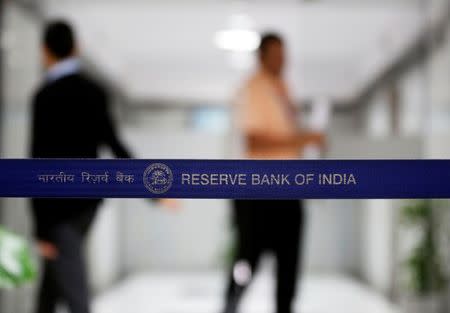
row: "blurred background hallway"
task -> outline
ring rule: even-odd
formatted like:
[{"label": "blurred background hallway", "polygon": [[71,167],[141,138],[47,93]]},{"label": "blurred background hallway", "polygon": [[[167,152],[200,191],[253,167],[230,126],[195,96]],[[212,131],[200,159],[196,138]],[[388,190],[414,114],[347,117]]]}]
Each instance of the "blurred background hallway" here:
[{"label": "blurred background hallway", "polygon": [[[165,1],[113,0],[2,0],[0,24],[0,149],[2,158],[28,158],[31,113],[29,102],[42,74],[39,52],[40,31],[45,20],[55,17],[65,17],[77,28],[83,53],[82,59],[92,75],[108,86],[121,136],[137,158],[228,158],[232,156],[233,144],[231,102],[239,85],[253,69],[260,31],[275,30],[283,34],[287,43],[289,62],[287,75],[295,101],[301,110],[300,120],[312,127],[321,123],[314,112],[321,106],[332,107],[327,131],[329,146],[325,157],[330,159],[425,158],[450,158],[450,0],[286,0],[268,1],[177,0]],[[136,199],[109,200],[104,202],[88,243],[89,269],[94,296],[93,313],[161,313],[218,313],[221,307],[226,269],[230,263],[234,240],[229,215],[230,202],[223,200],[182,200],[180,212],[166,212],[147,201]],[[303,279],[295,307],[299,313],[379,313],[414,312],[425,297],[430,312],[449,312],[449,287],[420,294],[407,282],[415,269],[404,264],[421,235],[405,226],[405,208],[410,200],[307,200],[308,218]],[[243,303],[242,313],[267,313],[272,311],[273,280],[270,270],[274,261],[269,255]],[[28,201],[24,199],[0,199],[0,224],[31,239]],[[34,285],[12,290],[0,290],[0,313],[32,312],[35,289]],[[450,222],[439,235],[439,248],[444,273],[449,271]],[[443,221],[450,221],[450,202],[442,201],[435,204]]]}]

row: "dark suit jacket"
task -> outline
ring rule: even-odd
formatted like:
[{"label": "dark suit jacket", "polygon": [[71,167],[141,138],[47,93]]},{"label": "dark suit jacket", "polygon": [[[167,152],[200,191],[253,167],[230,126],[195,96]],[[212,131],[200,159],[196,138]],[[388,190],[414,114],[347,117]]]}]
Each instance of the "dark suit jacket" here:
[{"label": "dark suit jacket", "polygon": [[[108,145],[116,156],[122,158],[128,158],[129,154],[120,142],[118,138],[108,110],[108,103],[106,94],[102,87],[81,74],[72,74],[46,84],[38,91],[34,98],[33,103],[32,149],[31,153],[33,158],[97,158],[98,148],[102,145]],[[33,215],[35,222],[35,231],[38,238],[51,240],[52,228],[61,223],[71,222],[88,211],[93,211],[102,199],[32,199]]]}]

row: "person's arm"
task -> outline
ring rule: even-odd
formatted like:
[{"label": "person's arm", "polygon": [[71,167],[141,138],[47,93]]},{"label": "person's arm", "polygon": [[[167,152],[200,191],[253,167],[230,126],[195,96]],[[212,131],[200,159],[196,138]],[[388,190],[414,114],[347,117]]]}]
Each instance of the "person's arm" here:
[{"label": "person's arm", "polygon": [[44,131],[46,126],[45,125],[45,115],[42,109],[41,95],[38,94],[34,96],[32,103],[32,114],[31,139],[31,145],[30,154],[31,158],[37,158],[43,156],[43,151],[45,143],[44,141],[45,137]]},{"label": "person's arm", "polygon": [[121,158],[131,158],[131,155],[119,139],[117,135],[117,132],[109,110],[109,105],[106,94],[102,93],[100,96],[100,100],[101,108],[100,116],[101,121],[100,124],[102,128],[102,141],[109,146],[116,157]]},{"label": "person's arm", "polygon": [[[32,209],[31,210],[34,227],[34,234],[37,239],[37,245],[40,255],[47,259],[53,259],[57,257],[58,253],[57,248],[50,241],[50,236],[48,231],[50,226],[49,219],[44,208],[40,207],[38,202],[41,200],[32,199],[31,202]],[[38,158],[44,156],[45,144],[46,115],[42,107],[43,104],[42,99],[42,94],[39,93],[34,96],[32,103],[32,110],[31,141],[30,158]]]},{"label": "person's arm", "polygon": [[[303,130],[296,132],[287,127],[279,127],[284,122],[279,120],[279,116],[272,110],[276,106],[285,106],[286,104],[279,102],[273,103],[278,100],[270,93],[270,87],[260,82],[257,83],[249,86],[244,100],[241,104],[240,119],[240,124],[243,130],[248,150],[256,152],[259,150],[293,148],[301,150],[308,144],[314,144],[323,145],[324,137],[320,134]],[[287,90],[284,86],[283,90],[285,94],[285,101],[289,101],[287,94]]]},{"label": "person's arm", "polygon": [[48,222],[48,216],[46,216],[45,212],[45,208],[41,208],[36,202],[40,200],[33,199],[32,202],[32,214],[34,225],[34,233],[35,237],[39,240],[48,240],[49,236],[48,230],[50,225]]},{"label": "person's arm", "polygon": [[[103,126],[102,139],[112,150],[116,157],[121,158],[131,158],[131,154],[127,150],[118,138],[114,124],[108,109],[108,103],[106,95],[102,94],[101,99],[102,111],[100,112],[102,121],[101,124]],[[159,204],[160,205],[171,210],[176,210],[179,208],[179,204],[178,200],[174,199],[163,199],[153,198],[148,201]]]},{"label": "person's arm", "polygon": [[49,232],[51,225],[49,221],[50,217],[45,213],[46,209],[38,206],[39,205],[34,198],[32,205],[32,214],[34,225],[34,234],[37,240],[37,247],[40,255],[45,258],[52,260],[57,258],[59,252],[55,245],[52,241]]}]

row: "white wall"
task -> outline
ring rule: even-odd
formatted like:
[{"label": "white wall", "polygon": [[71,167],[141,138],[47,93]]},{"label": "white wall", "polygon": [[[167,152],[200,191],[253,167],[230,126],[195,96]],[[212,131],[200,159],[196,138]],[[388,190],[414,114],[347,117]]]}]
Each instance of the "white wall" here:
[{"label": "white wall", "polygon": [[[363,201],[353,201],[354,209],[347,218],[351,220],[358,216],[354,233],[357,237],[343,243],[342,246],[352,246],[357,247],[355,253],[358,274],[372,286],[376,289],[385,293],[389,292],[393,285],[395,266],[395,211],[399,206],[399,200],[365,200]],[[332,144],[330,158],[353,158],[368,159],[389,158],[393,159],[406,158],[420,158],[422,154],[422,142],[419,137],[403,138],[387,138],[371,139],[346,136],[329,140]]]},{"label": "white wall", "polygon": [[[5,18],[5,31],[0,39],[4,55],[4,84],[3,88],[5,97],[2,109],[2,120],[0,120],[2,149],[2,158],[22,158],[28,156],[29,120],[29,103],[31,95],[37,84],[39,77],[38,30],[34,24],[27,20],[27,16],[12,6],[6,5]],[[28,199],[1,199],[2,213],[2,223],[12,230],[29,238],[31,237],[31,226],[28,209]],[[29,311],[34,300],[32,296],[33,286],[29,286],[13,292],[5,293],[0,308],[1,312],[10,313]]]},{"label": "white wall", "polygon": [[[228,201],[218,200],[182,200],[183,210],[177,213],[163,211],[142,200],[124,200],[120,202],[120,217],[122,237],[121,248],[122,261],[125,272],[133,272],[145,269],[162,270],[194,270],[221,267],[221,257],[225,254],[230,235]],[[391,254],[393,225],[392,206],[381,207],[380,203],[367,201],[354,201],[316,200],[307,202],[309,209],[305,268],[309,271],[343,272],[362,275],[373,284],[382,289],[391,284],[390,277],[393,256]],[[187,130],[170,132],[163,130],[156,133],[153,127],[136,126],[132,129],[128,128],[125,137],[138,157],[147,158],[222,158],[225,154],[225,138],[219,134],[203,134]],[[369,140],[364,138],[335,136],[330,139],[330,158],[385,158],[416,157],[420,155],[421,144],[417,139]]]},{"label": "white wall", "polygon": [[[158,208],[152,208],[149,203],[141,200],[127,200],[123,203],[124,207],[123,225],[124,229],[123,247],[125,269],[129,271],[146,268],[165,269],[201,269],[210,268],[218,264],[227,247],[228,235],[227,228],[229,224],[228,215],[228,202],[219,200],[181,200],[182,209],[178,212],[167,212]],[[194,132],[187,129],[176,131],[158,131],[155,124],[149,127],[144,126],[127,132],[128,141],[139,158],[222,158],[225,153],[224,137],[218,135]]]}]

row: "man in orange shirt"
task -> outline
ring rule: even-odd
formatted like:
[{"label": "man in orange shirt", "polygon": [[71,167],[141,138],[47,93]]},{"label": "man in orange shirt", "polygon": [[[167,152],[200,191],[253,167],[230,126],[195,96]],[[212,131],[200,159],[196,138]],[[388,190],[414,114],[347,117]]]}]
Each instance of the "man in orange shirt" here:
[{"label": "man in orange shirt", "polygon": [[[295,293],[304,222],[303,204],[298,200],[282,200],[235,200],[233,213],[237,230],[237,251],[226,295],[225,313],[235,313],[240,299],[251,280],[261,256],[265,251],[273,252],[277,261],[276,313],[292,313],[291,307]],[[248,81],[240,93],[236,105],[236,118],[237,126],[244,138],[245,156],[254,159],[298,159],[304,146],[308,144],[323,144],[323,135],[302,131],[297,125],[297,114],[296,109],[289,97],[289,93],[282,76],[285,60],[283,39],[278,34],[265,34],[262,38],[259,49],[259,69]]]}]

